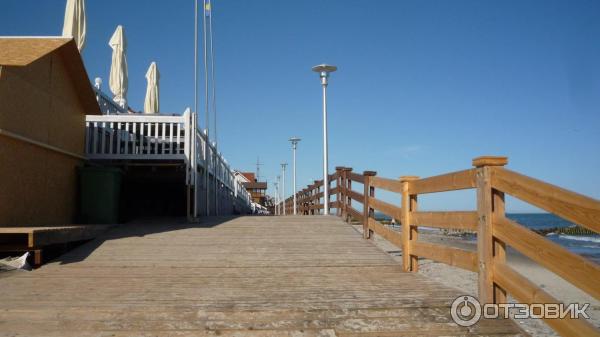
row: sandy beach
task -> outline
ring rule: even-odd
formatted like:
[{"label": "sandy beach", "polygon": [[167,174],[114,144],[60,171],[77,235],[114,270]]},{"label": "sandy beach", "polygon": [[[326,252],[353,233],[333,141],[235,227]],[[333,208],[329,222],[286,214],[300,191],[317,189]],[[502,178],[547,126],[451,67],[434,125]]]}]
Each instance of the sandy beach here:
[{"label": "sandy beach", "polygon": [[[566,303],[591,303],[587,312],[594,325],[600,327],[600,302],[567,282],[558,276],[519,253],[509,248],[507,252],[507,260],[509,265],[556,298]],[[477,274],[458,268],[426,259],[419,259],[419,272],[443,284],[460,290],[469,295],[477,295]],[[451,236],[432,231],[420,231],[418,240],[445,245],[468,250],[476,251],[476,242],[457,236]],[[560,336],[539,319],[528,319],[526,320],[517,320],[518,324],[533,337],[551,336]],[[375,234],[375,242],[378,247],[392,255],[397,261],[401,263],[402,254],[400,249]],[[354,226],[356,230],[362,233],[362,226]],[[509,297],[510,302],[516,302],[513,298]]]}]

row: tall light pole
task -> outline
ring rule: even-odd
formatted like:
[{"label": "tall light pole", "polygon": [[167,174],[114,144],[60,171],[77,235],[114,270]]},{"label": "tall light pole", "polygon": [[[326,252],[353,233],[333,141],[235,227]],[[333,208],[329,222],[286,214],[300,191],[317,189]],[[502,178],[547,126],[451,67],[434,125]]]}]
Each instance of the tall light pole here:
[{"label": "tall light pole", "polygon": [[276,190],[275,199],[275,205],[274,209],[275,215],[279,215],[279,211],[278,213],[279,207],[279,191],[278,187],[279,183],[279,175],[277,178],[277,182],[274,183],[274,185]]},{"label": "tall light pole", "polygon": [[285,200],[285,177],[286,173],[285,173],[287,165],[288,165],[287,163],[283,163],[281,164],[282,170],[282,205],[283,215],[286,215]]},{"label": "tall light pole", "polygon": [[329,215],[329,196],[328,161],[328,147],[327,124],[327,89],[329,73],[336,71],[338,67],[326,64],[322,64],[313,67],[312,70],[320,74],[323,94],[323,164],[324,204],[324,215]]},{"label": "tall light pole", "polygon": [[293,137],[288,140],[292,143],[293,155],[293,207],[293,214],[297,216],[297,199],[296,192],[297,194],[296,175],[296,153],[297,145],[298,143],[301,139],[297,137]]}]

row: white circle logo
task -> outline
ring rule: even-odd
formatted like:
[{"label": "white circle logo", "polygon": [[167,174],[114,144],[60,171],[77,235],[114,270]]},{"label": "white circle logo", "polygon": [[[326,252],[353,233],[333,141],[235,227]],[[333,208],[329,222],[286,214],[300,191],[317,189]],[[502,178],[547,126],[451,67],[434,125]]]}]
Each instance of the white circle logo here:
[{"label": "white circle logo", "polygon": [[454,322],[459,325],[464,327],[468,327],[473,325],[477,323],[480,319],[482,314],[482,309],[480,304],[478,300],[472,296],[464,295],[457,298],[452,302],[451,311],[451,315]]}]

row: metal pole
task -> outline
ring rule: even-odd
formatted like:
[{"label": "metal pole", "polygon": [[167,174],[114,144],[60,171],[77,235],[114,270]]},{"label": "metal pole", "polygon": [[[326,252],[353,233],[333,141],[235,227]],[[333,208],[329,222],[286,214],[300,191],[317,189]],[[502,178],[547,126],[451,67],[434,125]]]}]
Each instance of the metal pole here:
[{"label": "metal pole", "polygon": [[210,197],[209,174],[209,169],[210,165],[207,163],[212,162],[212,157],[210,161],[209,158],[210,139],[209,134],[209,89],[208,76],[207,43],[207,24],[206,20],[207,12],[207,4],[206,0],[204,0],[203,5],[203,50],[204,60],[205,82],[205,126],[206,130],[205,149],[205,177],[206,199],[206,216],[210,215]]},{"label": "metal pole", "polygon": [[281,164],[282,168],[282,203],[283,215],[286,215],[285,198],[285,172],[287,164],[283,163]]},{"label": "metal pole", "polygon": [[297,204],[296,187],[296,143],[293,143],[293,204],[293,214],[297,216],[297,207],[296,202]]},{"label": "metal pole", "polygon": [[327,122],[327,77],[322,75],[323,101],[323,171],[324,179],[323,177],[324,189],[324,215],[329,215],[329,195],[328,162],[328,145]]},{"label": "metal pole", "polygon": [[[197,117],[198,109],[198,0],[195,0],[195,22],[194,45],[194,113]],[[197,198],[198,196],[198,192],[196,188],[194,190],[194,196],[193,200],[194,204],[193,211],[193,217],[197,217],[198,209],[197,211],[198,202]],[[193,177],[195,187],[197,187],[196,181],[197,177],[195,171],[196,167],[193,167],[193,171],[190,173],[190,177]],[[191,193],[191,184],[188,184],[188,197]],[[191,138],[194,140],[191,144],[195,145],[195,135],[194,133]],[[193,118],[193,122],[196,123],[196,118]],[[189,200],[188,202],[188,210],[189,208]]]}]

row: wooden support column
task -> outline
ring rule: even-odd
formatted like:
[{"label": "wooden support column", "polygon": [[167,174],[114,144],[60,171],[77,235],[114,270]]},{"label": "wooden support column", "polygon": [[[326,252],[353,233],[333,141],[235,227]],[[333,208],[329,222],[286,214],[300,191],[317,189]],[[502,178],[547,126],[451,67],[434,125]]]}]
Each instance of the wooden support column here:
[{"label": "wooden support column", "polygon": [[477,243],[478,265],[479,270],[478,275],[478,294],[480,303],[493,303],[497,300],[506,301],[506,295],[503,289],[495,289],[493,281],[493,269],[494,254],[497,253],[499,258],[505,259],[505,246],[501,243],[495,244],[493,238],[493,230],[494,218],[500,214],[504,216],[504,198],[503,194],[493,190],[491,173],[494,167],[507,165],[508,161],[507,157],[502,157],[485,156],[473,159],[472,163],[476,168],[477,202],[478,224]]},{"label": "wooden support column", "polygon": [[416,176],[402,176],[400,179],[402,186],[401,216],[402,234],[402,247],[403,269],[405,271],[410,271],[414,272],[418,271],[418,256],[412,255],[412,243],[418,239],[418,228],[411,226],[411,212],[417,211],[417,195],[411,195],[409,192],[409,186],[412,181],[420,179]]},{"label": "wooden support column", "polygon": [[350,190],[352,190],[352,180],[350,177],[350,173],[352,173],[352,168],[347,166],[344,170],[344,179],[346,180],[346,184],[344,186],[346,197],[344,208],[345,208],[346,212],[344,219],[346,222],[350,222],[352,220],[350,214],[350,207],[352,207],[352,198],[350,198]]},{"label": "wooden support column", "polygon": [[342,208],[341,210],[342,205],[341,201],[343,193],[342,190],[342,176],[344,167],[336,167],[336,171],[337,175],[336,182],[337,191],[336,196],[336,205],[337,203],[336,212],[336,216],[342,216]]},{"label": "wooden support column", "polygon": [[364,189],[363,212],[363,238],[367,239],[371,238],[371,232],[368,227],[368,221],[369,217],[373,217],[374,210],[369,207],[369,198],[374,197],[374,187],[371,186],[370,181],[371,177],[376,175],[376,171],[363,171],[364,181]]}]

